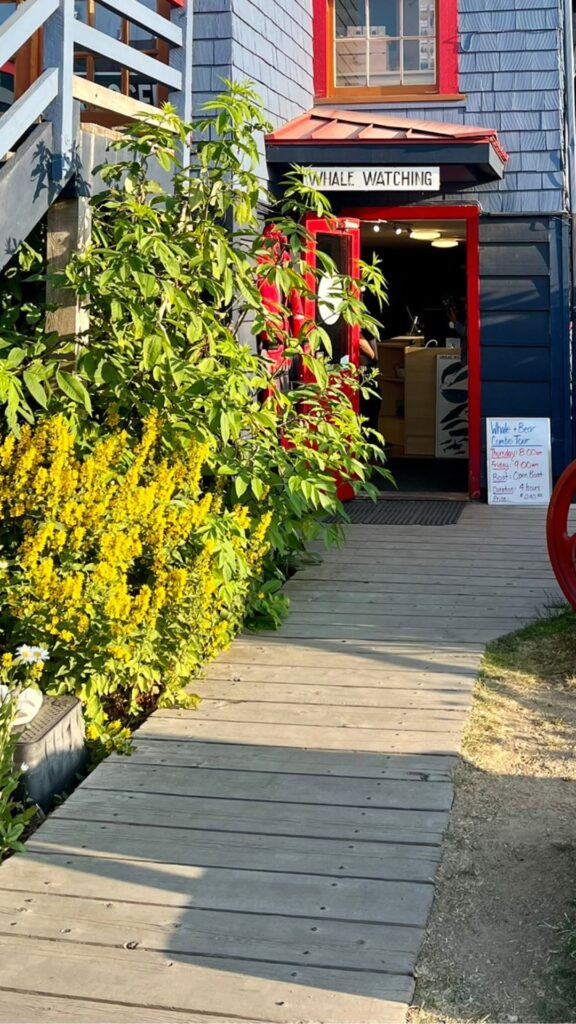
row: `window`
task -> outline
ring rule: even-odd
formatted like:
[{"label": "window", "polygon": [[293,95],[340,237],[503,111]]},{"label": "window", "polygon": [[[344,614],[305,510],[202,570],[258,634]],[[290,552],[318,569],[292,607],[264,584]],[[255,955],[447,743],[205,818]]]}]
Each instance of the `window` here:
[{"label": "window", "polygon": [[336,88],[411,86],[436,84],[436,0],[335,0],[334,65]]},{"label": "window", "polygon": [[445,98],[458,94],[457,67],[458,36],[457,0],[314,0],[314,34],[316,98],[361,100],[365,98],[431,94],[441,95]]}]

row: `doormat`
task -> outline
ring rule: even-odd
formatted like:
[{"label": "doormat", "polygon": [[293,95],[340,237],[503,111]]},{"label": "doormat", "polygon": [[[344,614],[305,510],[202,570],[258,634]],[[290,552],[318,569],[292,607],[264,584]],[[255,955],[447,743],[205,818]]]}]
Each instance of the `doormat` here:
[{"label": "doormat", "polygon": [[356,499],[346,503],[345,508],[352,524],[372,525],[405,525],[438,526],[455,525],[458,521],[467,502],[462,501],[406,500],[379,500],[375,502],[363,499]]}]

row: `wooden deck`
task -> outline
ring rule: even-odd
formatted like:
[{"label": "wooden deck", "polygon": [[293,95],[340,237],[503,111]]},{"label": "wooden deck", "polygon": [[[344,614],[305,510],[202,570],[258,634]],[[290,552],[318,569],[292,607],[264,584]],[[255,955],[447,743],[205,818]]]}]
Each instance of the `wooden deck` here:
[{"label": "wooden deck", "polygon": [[288,585],[294,611],[279,634],[240,639],[216,664],[200,690],[206,698],[199,713],[171,711],[155,714],[139,733],[137,753],[130,759],[111,758],[100,767],[31,839],[27,856],[10,859],[0,870],[0,1022],[212,1022],[322,1022],[326,1024],[391,1024],[402,1020],[413,991],[413,970],[433,897],[433,883],[452,798],[451,777],[484,643],[519,626],[560,597],[546,558],[543,512],[469,505],[456,527],[350,527],[346,548],[298,574]]}]

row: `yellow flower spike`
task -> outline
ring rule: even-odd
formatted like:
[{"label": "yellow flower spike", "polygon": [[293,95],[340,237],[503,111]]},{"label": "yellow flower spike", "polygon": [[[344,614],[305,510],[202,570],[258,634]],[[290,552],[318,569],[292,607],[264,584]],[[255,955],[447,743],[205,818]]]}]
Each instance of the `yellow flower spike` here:
[{"label": "yellow flower spike", "polygon": [[2,655],[2,668],[8,669],[12,666],[14,659],[12,653],[7,652]]}]

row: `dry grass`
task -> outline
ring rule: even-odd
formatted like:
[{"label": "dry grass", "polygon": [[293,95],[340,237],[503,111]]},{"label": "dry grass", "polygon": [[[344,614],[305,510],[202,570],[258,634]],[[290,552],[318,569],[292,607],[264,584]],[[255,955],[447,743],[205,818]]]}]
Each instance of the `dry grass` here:
[{"label": "dry grass", "polygon": [[463,761],[456,774],[456,799],[445,847],[435,903],[426,942],[419,962],[416,1004],[411,1013],[411,1024],[467,1024],[484,1021],[576,1021],[576,918],[572,904],[576,891],[576,759],[576,615],[564,609],[490,645],[486,654],[463,747]]}]

